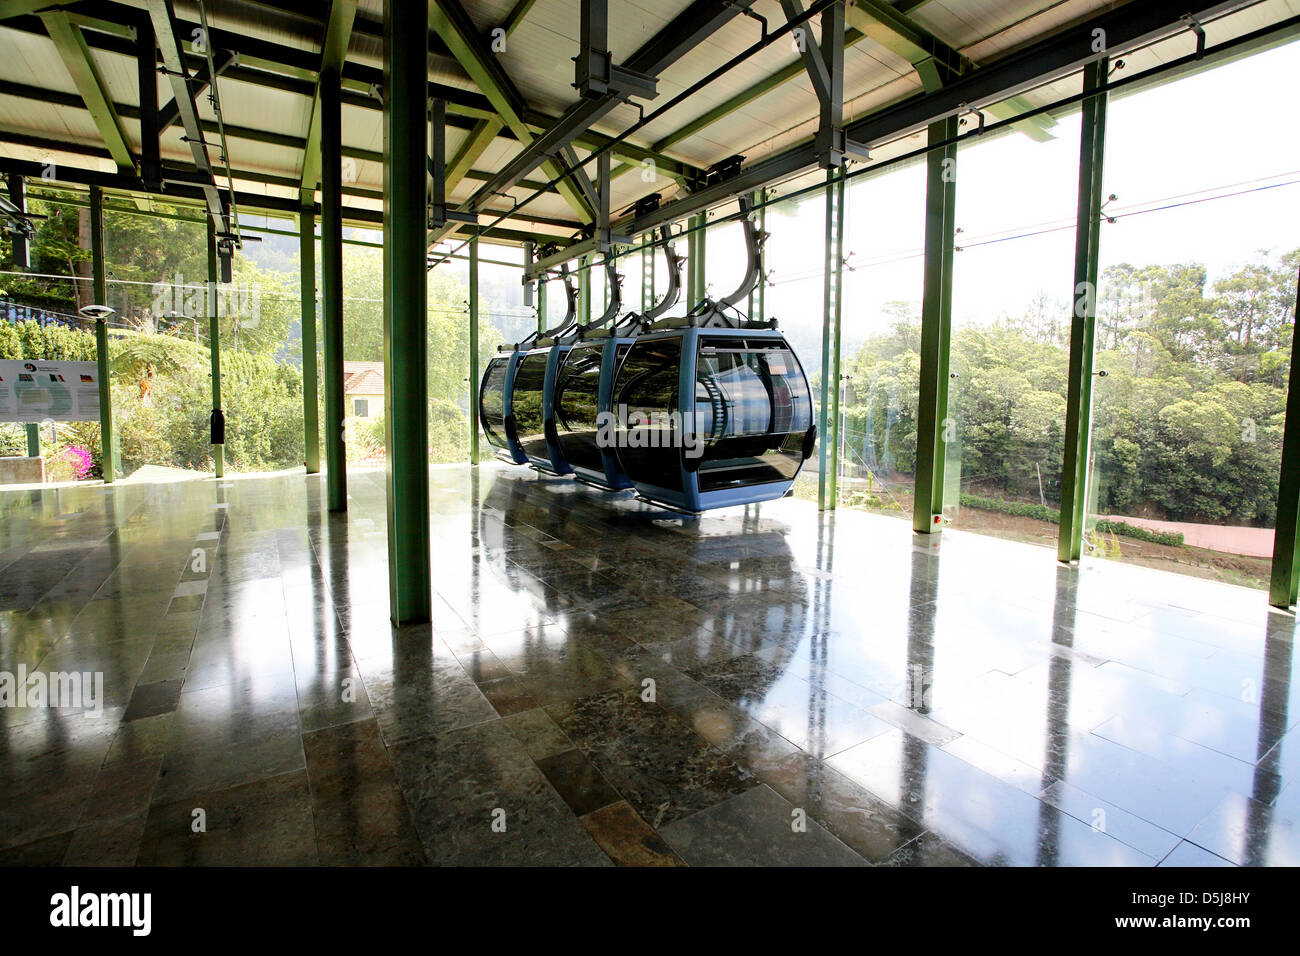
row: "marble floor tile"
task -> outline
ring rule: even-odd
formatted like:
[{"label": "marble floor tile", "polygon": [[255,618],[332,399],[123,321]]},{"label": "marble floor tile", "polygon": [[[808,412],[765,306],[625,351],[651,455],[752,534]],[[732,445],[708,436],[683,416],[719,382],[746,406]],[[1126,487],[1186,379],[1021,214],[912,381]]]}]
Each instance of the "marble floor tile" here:
[{"label": "marble floor tile", "polygon": [[613,691],[546,709],[561,729],[588,757],[609,783],[655,828],[700,809],[704,809],[756,785],[758,779],[735,764],[730,758],[704,741],[689,725],[663,707],[643,702],[637,693]]},{"label": "marble floor tile", "polygon": [[193,793],[186,799],[150,807],[136,863],[145,866],[218,865],[315,865],[318,861],[311,801],[306,771],[298,770],[232,788]]},{"label": "marble floor tile", "polygon": [[307,772],[310,784],[318,855],[322,865],[424,865],[425,856],[375,720],[367,719],[307,733],[304,737]]},{"label": "marble floor tile", "polygon": [[[1293,616],[1272,613],[1262,592],[1092,558],[1065,569],[1044,549],[950,529],[936,540],[919,540],[906,521],[852,510],[819,516],[811,502],[789,499],[687,519],[633,500],[493,464],[431,470],[434,596],[430,623],[394,627],[389,618],[384,471],[350,468],[348,513],[329,513],[320,475],[239,476],[238,480],[0,493],[0,673],[102,674],[104,697],[96,707],[0,706],[0,861],[7,864],[670,865],[756,864],[1221,866],[1297,864],[1300,808],[1300,697]],[[206,832],[194,831],[194,810],[204,810]]]},{"label": "marble floor tile", "polygon": [[617,866],[685,866],[681,859],[655,830],[645,823],[626,802],[619,801],[592,812],[581,818],[581,822],[600,847]]},{"label": "marble floor tile", "polygon": [[690,865],[717,866],[865,866],[866,862],[817,823],[766,786],[759,786],[719,804],[676,821],[662,829],[665,841]]}]

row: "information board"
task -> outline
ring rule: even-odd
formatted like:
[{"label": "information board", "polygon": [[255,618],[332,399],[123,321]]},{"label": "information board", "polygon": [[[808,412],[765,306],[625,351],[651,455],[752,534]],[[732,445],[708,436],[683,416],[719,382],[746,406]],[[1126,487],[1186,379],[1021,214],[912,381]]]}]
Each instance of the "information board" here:
[{"label": "information board", "polygon": [[76,361],[0,360],[0,421],[24,423],[94,421],[99,420],[99,391],[97,363]]}]

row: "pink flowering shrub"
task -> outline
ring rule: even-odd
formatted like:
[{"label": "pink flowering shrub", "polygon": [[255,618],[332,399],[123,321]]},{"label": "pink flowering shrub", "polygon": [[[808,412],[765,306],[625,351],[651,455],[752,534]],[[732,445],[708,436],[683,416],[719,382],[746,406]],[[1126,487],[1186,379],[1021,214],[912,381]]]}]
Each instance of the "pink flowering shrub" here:
[{"label": "pink flowering shrub", "polygon": [[81,446],[69,446],[62,451],[62,457],[72,468],[77,480],[84,480],[91,474],[94,464],[92,452]]}]

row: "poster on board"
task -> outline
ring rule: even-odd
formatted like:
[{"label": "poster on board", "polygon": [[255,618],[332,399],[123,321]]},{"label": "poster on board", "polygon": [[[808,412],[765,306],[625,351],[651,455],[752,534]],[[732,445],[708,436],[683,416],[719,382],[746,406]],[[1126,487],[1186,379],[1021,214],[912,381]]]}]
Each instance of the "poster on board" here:
[{"label": "poster on board", "polygon": [[0,360],[0,421],[23,423],[94,421],[99,420],[99,392],[97,363],[80,361]]}]

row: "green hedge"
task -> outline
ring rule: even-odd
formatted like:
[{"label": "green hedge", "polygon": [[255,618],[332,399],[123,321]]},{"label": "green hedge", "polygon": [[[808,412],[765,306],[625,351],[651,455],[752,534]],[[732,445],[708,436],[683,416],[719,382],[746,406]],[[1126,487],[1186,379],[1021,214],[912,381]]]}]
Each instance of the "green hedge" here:
[{"label": "green hedge", "polygon": [[92,331],[56,325],[42,326],[35,321],[25,320],[16,323],[0,322],[0,359],[10,360],[27,359],[41,359],[51,361],[94,361],[96,357],[95,348],[95,336]]},{"label": "green hedge", "polygon": [[1129,537],[1152,543],[1180,547],[1184,545],[1184,535],[1181,533],[1153,531],[1119,521],[1102,519],[1096,522],[1095,530],[1101,533],[1110,533]]},{"label": "green hedge", "polygon": [[1059,512],[1037,503],[996,499],[966,494],[960,494],[960,506],[1003,513],[1014,516],[1030,518],[1055,523],[1059,523]]}]

